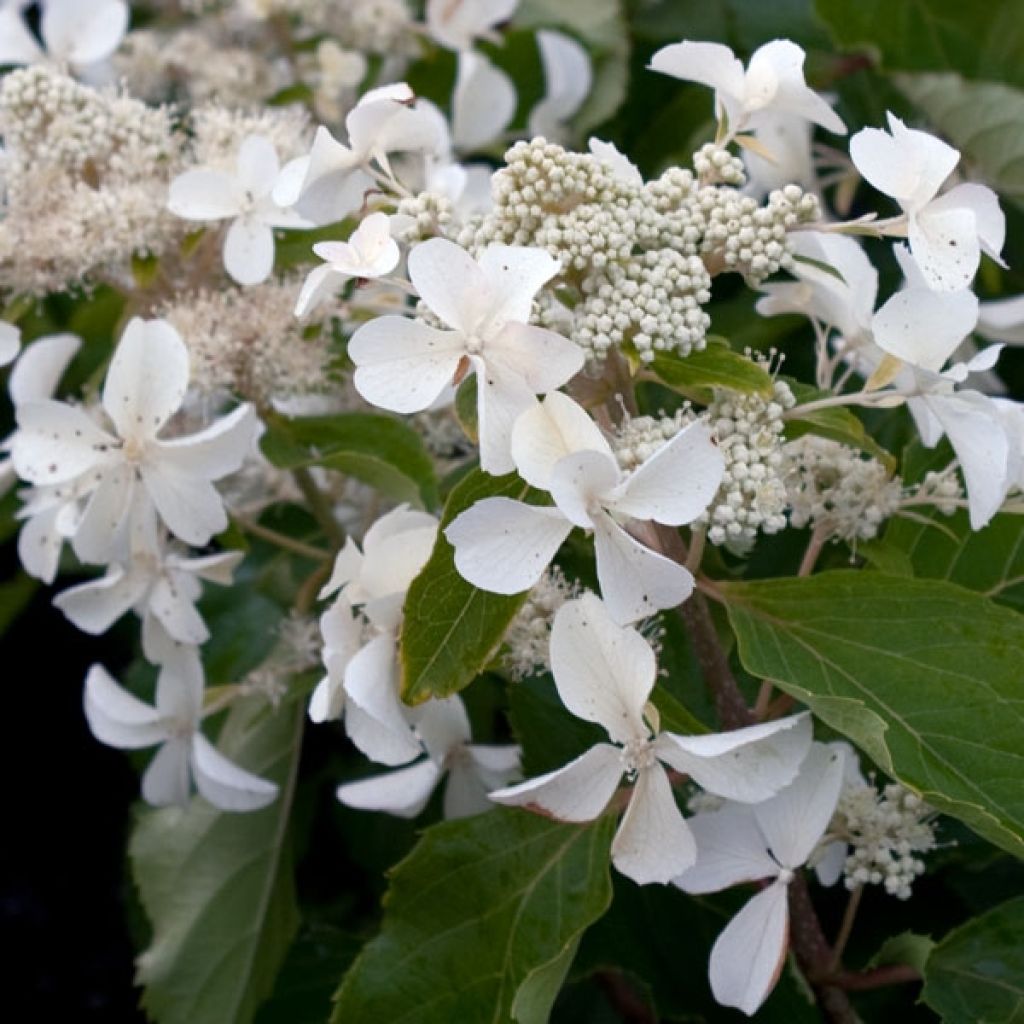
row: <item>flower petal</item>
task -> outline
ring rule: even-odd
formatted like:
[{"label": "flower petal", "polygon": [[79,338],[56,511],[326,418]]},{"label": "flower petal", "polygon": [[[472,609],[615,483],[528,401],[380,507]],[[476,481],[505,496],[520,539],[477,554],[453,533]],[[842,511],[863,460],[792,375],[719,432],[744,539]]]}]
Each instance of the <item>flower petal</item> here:
[{"label": "flower petal", "polygon": [[605,513],[594,516],[594,534],[598,577],[603,598],[614,620],[621,623],[633,622],[662,610],[678,606],[691,595],[694,583],[693,578],[686,568],[640,544]]},{"label": "flower petal", "polygon": [[643,721],[643,710],[655,683],[657,664],[654,652],[642,635],[632,628],[616,625],[601,601],[591,593],[562,604],[554,618],[550,644],[551,667],[559,695],[566,708],[576,716],[604,727],[613,741],[622,744],[646,738],[649,732]]},{"label": "flower petal", "polygon": [[976,231],[983,250],[998,263],[1002,266],[1006,265],[999,256],[1005,242],[1006,224],[1005,215],[1000,207],[998,197],[993,190],[983,185],[968,182],[955,186],[930,204],[930,210],[949,208],[969,208],[975,215]]},{"label": "flower petal", "polygon": [[481,148],[502,134],[515,114],[517,99],[515,89],[508,75],[496,67],[482,55],[473,51],[464,51],[459,54],[456,83],[452,98],[452,137],[456,148],[469,151]]},{"label": "flower petal", "polygon": [[167,729],[158,710],[140,700],[119,685],[102,666],[94,664],[89,670],[85,681],[84,712],[91,731],[100,742],[120,749],[134,749],[147,747],[163,741],[168,737]]},{"label": "flower petal", "polygon": [[938,371],[973,329],[978,319],[979,304],[976,296],[969,290],[935,292],[927,288],[910,287],[894,294],[873,316],[872,329],[874,341],[880,348],[904,361],[929,370]]},{"label": "flower petal", "polygon": [[560,263],[545,250],[538,247],[514,246],[492,243],[480,255],[477,261],[487,283],[488,293],[492,300],[485,322],[478,325],[478,330],[489,337],[498,333],[510,321],[524,326],[529,323],[533,302],[538,291],[562,270]]},{"label": "flower petal", "polygon": [[492,801],[508,806],[518,806],[567,822],[581,822],[593,820],[603,811],[615,792],[623,771],[619,748],[609,744],[599,743],[562,768],[514,786],[494,791],[488,795]]},{"label": "flower petal", "polygon": [[336,792],[337,800],[350,807],[366,810],[380,811],[405,818],[414,818],[422,811],[441,778],[443,772],[429,758],[405,768],[339,786]]},{"label": "flower petal", "polygon": [[273,143],[267,136],[252,134],[245,137],[238,150],[236,167],[238,180],[244,189],[255,198],[266,196],[270,194],[280,171],[279,159]]},{"label": "flower petal", "polygon": [[51,399],[55,393],[61,377],[81,346],[81,338],[72,334],[57,334],[38,339],[26,348],[12,370],[9,379],[9,393],[15,406],[30,402]]},{"label": "flower petal", "polygon": [[217,480],[238,470],[248,455],[252,453],[254,439],[259,426],[253,407],[245,403],[198,433],[156,443],[151,461],[176,472],[206,480]]},{"label": "flower petal", "polygon": [[96,636],[105,632],[123,615],[132,609],[147,590],[147,580],[144,574],[126,572],[121,566],[112,566],[104,577],[67,589],[56,596],[53,602],[79,630]]},{"label": "flower petal", "polygon": [[432,404],[454,377],[465,351],[465,339],[459,332],[438,330],[404,317],[388,315],[373,320],[359,328],[349,341],[348,354],[356,365],[354,384],[361,395],[371,404],[396,412],[409,413],[424,410]]},{"label": "flower petal", "polygon": [[721,1005],[737,1007],[749,1016],[753,1015],[765,1001],[777,982],[784,964],[788,943],[788,886],[777,881],[752,898],[729,923],[712,948],[709,967],[710,984],[715,998]]},{"label": "flower petal", "polygon": [[738,100],[744,95],[744,69],[742,63],[728,46],[718,43],[685,41],[663,47],[653,55],[648,67],[652,70],[683,80],[705,85],[720,93]]},{"label": "flower petal", "polygon": [[228,520],[220,494],[211,483],[180,471],[163,460],[152,460],[141,467],[142,480],[163,522],[174,535],[194,546],[203,546],[216,534],[227,528]]},{"label": "flower petal", "polygon": [[480,266],[465,249],[446,239],[432,238],[413,247],[408,256],[408,277],[423,301],[447,326],[466,334],[472,334],[481,322],[493,298],[488,280]]},{"label": "flower petal", "polygon": [[217,750],[200,732],[195,734],[192,744],[192,761],[196,785],[200,795],[213,806],[226,811],[251,811],[266,807],[276,799],[278,792],[278,785],[244,770]]},{"label": "flower petal", "polygon": [[909,217],[908,238],[912,254],[928,286],[937,291],[946,292],[969,288],[980,262],[980,249],[974,212],[965,208],[936,208],[936,204],[930,204],[914,216]]},{"label": "flower petal", "polygon": [[178,332],[166,320],[156,319],[147,321],[135,316],[125,328],[108,370],[102,396],[103,407],[115,425],[122,439],[151,439],[181,406],[188,388],[189,376],[189,357],[187,347]]},{"label": "flower petal", "polygon": [[190,765],[191,743],[187,739],[172,737],[166,741],[156,753],[143,775],[141,787],[143,799],[153,806],[186,806],[191,796],[190,777]]},{"label": "flower petal", "polygon": [[129,18],[127,5],[119,0],[103,0],[84,4],[76,0],[46,0],[40,21],[40,32],[51,55],[77,65],[94,64],[112,55],[125,36]]},{"label": "flower petal", "polygon": [[521,414],[530,409],[535,400],[534,392],[515,371],[492,358],[485,363],[475,355],[471,360],[476,370],[477,386],[477,414],[481,467],[485,472],[495,475],[502,475],[515,469],[511,451],[512,427]]},{"label": "flower petal", "polygon": [[145,495],[140,496],[132,469],[124,464],[111,466],[102,472],[99,485],[90,497],[72,538],[72,545],[76,554],[82,561],[100,564],[108,562],[118,555],[123,555],[129,533],[133,511],[138,507],[135,503],[145,501]]},{"label": "flower petal", "polygon": [[528,124],[530,134],[544,136],[550,139],[560,137],[564,132],[564,124],[580,109],[591,90],[593,75],[587,51],[574,39],[560,32],[544,29],[535,33],[544,73],[546,87],[545,96],[531,111]]},{"label": "flower petal", "polygon": [[500,364],[525,382],[532,392],[543,394],[567,383],[582,369],[585,359],[582,349],[573,342],[547,329],[509,320],[498,333],[487,342],[484,357],[490,366]]},{"label": "flower petal", "polygon": [[111,451],[117,443],[116,439],[96,425],[82,409],[51,400],[20,405],[16,410],[18,427],[11,444],[11,458],[20,478],[37,485],[60,484],[79,476],[111,458]]},{"label": "flower petal", "polygon": [[177,176],[170,184],[168,203],[168,209],[177,216],[190,220],[211,221],[237,217],[245,206],[244,190],[235,178],[223,172],[202,168],[195,168]]},{"label": "flower petal", "polygon": [[622,514],[641,520],[650,520],[672,526],[688,524],[698,517],[708,506],[721,485],[725,467],[724,457],[712,440],[710,432],[704,423],[696,422],[690,424],[648,458],[625,480],[609,503],[609,507]]},{"label": "flower petal", "polygon": [[810,748],[812,740],[812,726],[809,714],[806,713],[723,733],[687,736],[664,732],[659,737],[656,750],[660,757],[678,771],[688,774],[706,791],[731,800],[753,803],[765,800],[793,781]]},{"label": "flower petal", "polygon": [[209,638],[210,634],[194,603],[180,587],[175,587],[165,575],[157,581],[150,595],[148,603],[149,609],[159,620],[171,638],[182,644],[199,645],[205,643]]},{"label": "flower petal", "polygon": [[427,752],[434,761],[440,764],[444,762],[449,753],[468,743],[471,737],[470,723],[463,702],[456,694],[451,697],[431,700],[419,708],[415,720],[415,728]]},{"label": "flower petal", "polygon": [[686,893],[699,894],[717,892],[741,883],[775,877],[779,872],[779,867],[769,853],[767,843],[750,808],[738,805],[728,805],[718,810],[695,815],[687,822],[696,843],[697,858],[694,864],[672,882]]},{"label": "flower petal", "polygon": [[575,525],[591,529],[598,514],[594,511],[614,493],[621,479],[621,472],[613,455],[600,451],[579,451],[568,455],[559,460],[552,471],[549,483],[549,490],[561,512]]},{"label": "flower petal", "polygon": [[238,216],[231,224],[224,239],[223,252],[224,267],[233,280],[242,285],[255,285],[263,282],[269,277],[273,269],[275,246],[273,230],[269,225],[250,216]]},{"label": "flower petal", "polygon": [[619,871],[640,885],[655,883],[666,884],[694,863],[696,856],[695,842],[674,797],[668,778],[662,766],[656,762],[638,772],[632,795],[611,847],[612,862]]},{"label": "flower petal", "polygon": [[506,498],[488,498],[475,504],[460,514],[443,532],[455,549],[455,566],[462,577],[475,586],[493,593],[518,594],[535,585],[571,531],[572,525],[557,509],[532,506]]}]

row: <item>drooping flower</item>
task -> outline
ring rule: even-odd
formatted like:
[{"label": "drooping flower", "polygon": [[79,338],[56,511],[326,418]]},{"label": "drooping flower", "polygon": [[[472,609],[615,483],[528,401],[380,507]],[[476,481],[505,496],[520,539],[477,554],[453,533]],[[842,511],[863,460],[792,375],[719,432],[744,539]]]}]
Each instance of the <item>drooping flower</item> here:
[{"label": "drooping flower", "polygon": [[994,192],[985,186],[972,183],[959,184],[939,197],[939,189],[959,162],[960,153],[941,140],[922,131],[907,128],[901,120],[888,113],[889,132],[867,127],[851,138],[850,155],[859,172],[874,188],[896,200],[907,217],[907,235],[912,253],[929,287],[940,292],[968,288],[977,270],[982,250],[999,263],[1005,236],[1005,219]]},{"label": "drooping flower", "polygon": [[598,578],[603,596],[614,619],[621,623],[631,622],[682,603],[692,592],[693,578],[686,568],[650,549],[625,530],[618,520],[649,521],[674,526],[690,523],[704,511],[719,488],[724,471],[724,460],[703,423],[693,422],[628,475],[622,473],[606,439],[584,410],[565,395],[554,391],[519,417],[512,432],[511,451],[517,470],[527,483],[551,493],[555,507],[532,505],[506,498],[486,498],[460,514],[444,531],[454,548],[456,568],[471,584],[491,592],[513,594],[533,587],[575,525],[594,532]]},{"label": "drooping flower", "polygon": [[654,650],[637,630],[617,625],[597,597],[587,595],[564,604],[555,617],[551,640],[551,667],[560,698],[570,713],[604,727],[612,743],[599,743],[561,769],[490,794],[494,802],[532,808],[563,821],[586,822],[598,816],[608,804],[625,774],[634,786],[611,848],[612,860],[618,870],[640,884],[669,881],[695,862],[696,846],[675,800],[664,765],[686,774],[712,793],[732,799],[752,802],[766,799],[793,780],[811,742],[811,721],[807,714],[724,733],[686,736],[659,730],[657,712],[647,703],[658,673]]},{"label": "drooping flower", "polygon": [[138,499],[142,509],[150,501],[169,530],[184,542],[200,547],[228,525],[223,503],[212,482],[238,469],[250,450],[257,422],[251,406],[243,405],[197,434],[165,440],[158,436],[185,399],[189,375],[188,351],[180,336],[166,321],[134,318],[128,323],[110,365],[102,393],[102,407],[112,423],[113,433],[98,424],[81,408],[50,400],[32,401],[17,406],[18,429],[12,443],[12,461],[20,477],[41,487],[57,487],[77,500],[88,496],[86,507],[74,531],[74,548],[82,560],[106,562],[125,540],[129,514]]},{"label": "drooping flower", "polygon": [[252,811],[266,806],[277,797],[278,786],[243,769],[223,755],[201,732],[203,693],[203,671],[195,648],[178,648],[177,655],[162,666],[157,682],[155,706],[148,705],[121,687],[102,666],[93,665],[86,678],[84,709],[91,731],[102,743],[125,750],[161,745],[142,778],[142,795],[147,802],[156,806],[187,805],[193,783],[203,799],[219,809],[229,811]]},{"label": "drooping flower", "polygon": [[479,53],[467,50],[459,53],[456,82],[452,98],[452,142],[460,151],[469,152],[479,149],[500,138],[515,114],[517,98],[515,88],[509,76]]},{"label": "drooping flower", "polygon": [[325,297],[347,279],[372,279],[388,274],[399,264],[400,253],[397,243],[391,238],[389,217],[380,211],[367,216],[345,242],[329,241],[314,244],[312,251],[326,263],[311,271],[304,282],[295,306],[295,316],[303,317]]},{"label": "drooping flower", "polygon": [[452,50],[463,51],[469,50],[477,38],[487,35],[494,26],[510,18],[519,4],[519,0],[426,0],[426,23],[429,34],[436,42]]},{"label": "drooping flower", "polygon": [[651,69],[680,79],[705,85],[715,90],[716,109],[727,115],[730,134],[757,127],[761,113],[780,113],[794,115],[836,133],[845,134],[847,128],[825,100],[806,85],[803,69],[806,54],[802,48],[789,40],[773,40],[754,50],[746,69],[729,47],[716,43],[685,41],[664,47],[654,54],[649,65]]},{"label": "drooping flower", "polygon": [[828,827],[836,807],[844,780],[844,756],[841,749],[814,743],[793,782],[766,801],[748,807],[732,803],[716,811],[698,814],[688,821],[696,842],[696,863],[673,882],[686,892],[696,894],[715,892],[745,882],[772,879],[771,883],[752,898],[724,929],[711,950],[709,975],[713,994],[721,1005],[737,1007],[749,1016],[754,1014],[771,992],[780,974],[788,946],[788,887],[796,872],[805,864]]},{"label": "drooping flower", "polygon": [[280,171],[277,153],[271,139],[261,135],[248,135],[239,148],[234,174],[211,168],[195,168],[182,173],[171,182],[167,207],[175,214],[192,221],[232,221],[224,238],[223,257],[225,269],[236,282],[243,285],[257,285],[269,277],[273,267],[275,249],[274,228],[292,228],[309,227],[311,223],[292,210],[277,204],[271,194]]},{"label": "drooping flower", "polygon": [[550,141],[557,141],[565,135],[567,121],[576,114],[590,93],[593,80],[590,59],[585,49],[574,39],[562,33],[550,30],[539,30],[536,37],[545,79],[545,95],[533,108],[529,117],[529,131],[532,136],[542,136]]},{"label": "drooping flower", "polygon": [[353,381],[361,395],[373,404],[395,412],[412,413],[428,408],[450,384],[467,372],[476,372],[481,465],[486,472],[501,474],[514,468],[509,446],[512,426],[519,414],[534,404],[534,396],[562,386],[582,368],[585,355],[575,344],[551,331],[529,325],[532,300],[540,288],[560,271],[559,264],[541,249],[491,244],[475,261],[463,248],[443,238],[433,238],[413,248],[408,259],[409,277],[424,303],[451,330],[439,330],[405,317],[382,316],[360,327],[349,342],[348,353],[357,367]]},{"label": "drooping flower", "polygon": [[462,702],[458,696],[430,701],[415,713],[415,730],[423,745],[426,757],[396,771],[341,785],[337,791],[338,800],[350,807],[382,811],[402,817],[415,817],[420,813],[436,788],[447,775],[443,807],[445,819],[464,817],[486,811],[490,806],[488,794],[518,775],[520,748],[513,745],[500,746],[473,744],[469,720]]}]

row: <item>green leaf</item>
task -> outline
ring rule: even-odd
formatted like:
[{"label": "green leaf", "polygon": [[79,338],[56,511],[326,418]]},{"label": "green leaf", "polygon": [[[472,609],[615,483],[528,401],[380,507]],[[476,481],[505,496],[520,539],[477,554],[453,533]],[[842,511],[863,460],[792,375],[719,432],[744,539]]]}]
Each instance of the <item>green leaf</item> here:
[{"label": "green leaf", "polygon": [[986,838],[1019,856],[1024,856],[1024,788],[1019,783],[1024,736],[1024,703],[1021,699],[1020,669],[1024,661],[1024,617],[965,589],[944,582],[906,579],[875,573],[835,571],[809,577],[721,585],[743,666],[754,675],[774,680],[781,689],[807,704],[823,721],[858,744],[881,767],[941,811],[961,819]]},{"label": "green leaf", "polygon": [[1024,1019],[1024,895],[1004,903],[950,933],[936,947],[926,963],[923,1001],[941,1015],[945,1024],[1020,1024]]},{"label": "green leaf", "polygon": [[291,699],[272,711],[263,699],[253,697],[233,707],[221,732],[219,749],[239,765],[281,785],[279,799],[263,810],[243,814],[220,812],[197,796],[185,809],[171,808],[145,812],[136,825],[129,848],[133,876],[153,930],[151,944],[138,958],[137,982],[144,987],[142,1005],[155,1024],[249,1024],[260,1002],[268,996],[298,924],[288,830],[304,712],[303,701]]},{"label": "green leaf", "polygon": [[427,830],[412,854],[393,871],[381,933],[367,945],[341,984],[332,1021],[336,1024],[498,1022],[511,1020],[514,1010],[519,1024],[543,1024],[581,933],[607,909],[612,894],[608,860],[615,816],[605,816],[586,826],[565,825],[521,810],[500,808],[468,819],[443,823]]},{"label": "green leaf", "polygon": [[454,406],[455,416],[466,435],[474,444],[478,443],[479,437],[479,429],[477,405],[477,383],[476,376],[472,375],[462,382],[456,392]]},{"label": "green leaf", "polygon": [[715,388],[724,388],[745,393],[757,393],[767,397],[773,393],[773,380],[769,373],[751,359],[732,350],[726,345],[712,340],[703,351],[695,351],[685,357],[672,353],[658,353],[650,365],[656,375],[668,386],[686,393]]},{"label": "green leaf", "polygon": [[911,966],[923,974],[928,959],[936,944],[931,937],[907,931],[888,938],[868,963],[869,968],[888,965],[903,964]]},{"label": "green leaf", "polygon": [[436,506],[438,500],[436,475],[431,457],[418,433],[405,423],[391,416],[366,413],[346,413],[330,416],[289,419],[278,417],[271,422],[261,441],[262,452],[276,467],[288,469],[318,466],[343,472],[376,488],[395,500],[410,502],[429,508]]},{"label": "green leaf", "polygon": [[929,75],[897,75],[895,81],[900,90],[924,112],[932,126],[962,152],[964,158],[985,182],[1005,197],[1024,204],[1024,89],[989,82],[967,82],[955,74],[933,74]]},{"label": "green leaf", "polygon": [[452,490],[443,513],[438,537],[427,564],[412,583],[406,596],[400,640],[401,690],[403,700],[414,705],[433,697],[448,696],[466,687],[493,658],[510,623],[529,593],[508,596],[490,593],[471,586],[455,569],[453,549],[442,531],[461,512],[482,499],[497,496],[535,502],[544,497],[512,473],[498,478],[475,469]]},{"label": "green leaf", "polygon": [[879,445],[868,433],[863,423],[849,407],[841,406],[812,410],[806,413],[801,413],[800,406],[829,396],[828,393],[788,377],[783,377],[792,390],[799,404],[787,413],[785,437],[791,440],[809,433],[836,441],[867,453],[882,462],[891,473],[897,464],[894,456]]},{"label": "green leaf", "polygon": [[936,525],[899,518],[892,520],[885,534],[884,545],[907,559],[915,577],[948,580],[1024,612],[1024,516],[1005,514],[995,516],[983,530],[972,531],[967,511],[961,510],[949,517],[936,513],[933,519]]}]

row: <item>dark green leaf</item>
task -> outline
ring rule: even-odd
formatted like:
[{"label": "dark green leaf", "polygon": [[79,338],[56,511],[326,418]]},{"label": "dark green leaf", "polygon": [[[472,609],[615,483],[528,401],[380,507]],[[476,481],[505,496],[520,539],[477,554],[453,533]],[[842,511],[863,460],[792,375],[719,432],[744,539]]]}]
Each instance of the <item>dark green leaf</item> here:
[{"label": "dark green leaf", "polygon": [[1020,669],[1024,661],[1024,618],[974,593],[945,582],[906,579],[875,573],[836,571],[803,578],[722,585],[743,666],[758,677],[772,679],[780,688],[808,705],[822,720],[857,743],[884,771],[906,784],[939,810],[959,818],[993,842],[1020,856],[1024,855],[1024,788],[1020,784],[1020,763],[1024,742],[1024,703],[1021,699]]},{"label": "dark green leaf", "polygon": [[562,824],[516,809],[498,809],[469,819],[444,823],[427,830],[414,852],[393,871],[381,934],[367,945],[342,983],[332,1019],[335,1024],[498,1022],[515,1018],[522,1024],[543,1024],[581,933],[606,910],[611,898],[608,858],[614,818],[608,815],[585,827]]},{"label": "dark green leaf", "polygon": [[1024,1018],[1024,896],[1008,901],[950,933],[935,948],[926,964],[923,1000],[941,1015],[945,1024],[1019,1024]]},{"label": "dark green leaf", "polygon": [[454,551],[442,531],[460,512],[486,497],[501,496],[523,501],[535,501],[542,496],[513,474],[497,478],[475,469],[452,490],[442,517],[441,529],[430,558],[407,592],[400,640],[401,690],[404,701],[414,705],[433,697],[451,695],[469,684],[496,654],[506,629],[528,594],[506,596],[479,590],[463,579],[454,566]]},{"label": "dark green leaf", "polygon": [[454,407],[455,414],[459,424],[468,437],[474,444],[478,443],[479,428],[477,406],[477,383],[476,376],[472,375],[462,382],[456,392]]},{"label": "dark green leaf", "polygon": [[867,966],[872,967],[900,964],[908,965],[923,973],[929,957],[936,944],[930,936],[917,934],[910,932],[903,932],[886,940],[876,954],[872,957]]},{"label": "dark green leaf", "polygon": [[233,708],[221,732],[219,748],[238,765],[280,784],[278,800],[263,810],[243,814],[219,812],[197,796],[186,809],[171,808],[144,812],[129,843],[132,870],[142,903],[153,930],[151,945],[139,956],[137,982],[144,987],[143,1007],[156,1024],[249,1024],[260,1002],[269,995],[298,923],[288,837],[288,827],[304,714],[303,701],[291,699],[274,711],[261,698],[251,698]]},{"label": "dark green leaf", "polygon": [[274,465],[286,469],[318,466],[346,473],[376,488],[396,500],[411,502],[430,508],[437,504],[437,482],[432,460],[419,434],[404,422],[390,416],[367,413],[345,413],[332,416],[286,419],[278,416],[270,425],[261,442],[262,451]]}]

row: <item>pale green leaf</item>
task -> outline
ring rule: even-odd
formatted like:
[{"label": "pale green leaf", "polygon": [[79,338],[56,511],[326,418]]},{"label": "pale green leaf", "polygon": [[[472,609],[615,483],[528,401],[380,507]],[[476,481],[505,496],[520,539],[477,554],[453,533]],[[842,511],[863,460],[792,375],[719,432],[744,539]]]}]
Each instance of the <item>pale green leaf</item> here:
[{"label": "pale green leaf", "polygon": [[702,391],[717,388],[722,388],[745,393],[757,393],[766,397],[772,395],[773,383],[771,375],[762,367],[748,357],[733,351],[725,344],[711,340],[704,350],[692,352],[685,358],[674,353],[657,353],[650,367],[663,382],[674,389],[696,396]]},{"label": "pale green leaf", "polygon": [[986,838],[1019,856],[1024,856],[1024,789],[1019,782],[1024,764],[1024,690],[1021,685],[1021,666],[1024,662],[1024,617],[960,587],[941,581],[905,579],[876,573],[837,571],[809,577],[722,585],[742,664],[752,674],[775,681],[779,687],[808,705],[822,720],[854,741],[882,768],[940,810],[961,819]]}]

